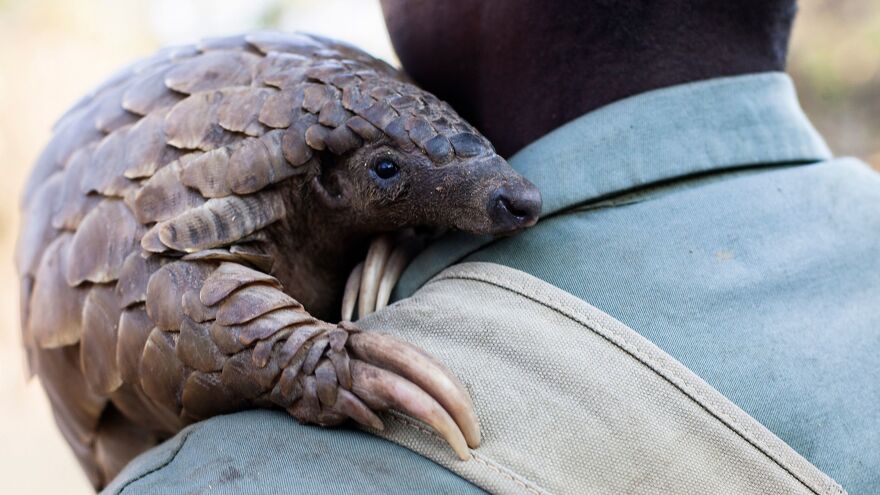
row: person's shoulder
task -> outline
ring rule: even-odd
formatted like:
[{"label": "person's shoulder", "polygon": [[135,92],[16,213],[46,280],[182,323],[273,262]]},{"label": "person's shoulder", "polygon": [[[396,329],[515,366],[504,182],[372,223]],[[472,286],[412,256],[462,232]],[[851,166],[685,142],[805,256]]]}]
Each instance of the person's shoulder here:
[{"label": "person's shoulder", "polygon": [[869,173],[876,175],[880,175],[877,170],[860,158],[848,155],[841,155],[817,162],[815,163],[821,166],[836,166],[851,167]]},{"label": "person's shoulder", "polygon": [[114,494],[133,494],[200,493],[206,490],[219,494],[262,493],[332,493],[361,495],[365,493],[483,493],[478,488],[453,473],[406,448],[357,430],[339,429],[332,430],[300,425],[292,418],[279,411],[255,410],[216,417],[194,424],[167,441],[133,460],[103,493]]},{"label": "person's shoulder", "polygon": [[[828,188],[839,192],[842,188],[848,192],[847,196],[858,195],[860,192],[880,200],[880,170],[873,167],[861,159],[850,156],[841,156],[828,159],[807,167],[797,167],[814,187],[819,184],[823,184]],[[853,197],[857,201],[861,198]]]}]

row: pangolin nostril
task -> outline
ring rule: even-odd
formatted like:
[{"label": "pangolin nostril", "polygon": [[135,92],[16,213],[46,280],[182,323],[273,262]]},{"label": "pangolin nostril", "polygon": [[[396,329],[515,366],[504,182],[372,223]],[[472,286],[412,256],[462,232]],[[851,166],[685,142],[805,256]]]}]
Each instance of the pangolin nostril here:
[{"label": "pangolin nostril", "polygon": [[533,225],[537,221],[541,207],[541,198],[537,188],[529,184],[523,187],[509,188],[505,187],[497,191],[490,206],[496,232],[509,232]]},{"label": "pangolin nostril", "polygon": [[500,197],[498,200],[512,215],[520,219],[523,219],[529,215],[528,210],[520,209],[512,204],[508,198],[504,197]]}]

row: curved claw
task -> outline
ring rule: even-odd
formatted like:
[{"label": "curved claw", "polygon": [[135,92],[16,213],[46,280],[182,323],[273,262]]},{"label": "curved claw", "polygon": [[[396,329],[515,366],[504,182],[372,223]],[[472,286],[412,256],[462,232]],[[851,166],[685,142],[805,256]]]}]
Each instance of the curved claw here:
[{"label": "curved claw", "polygon": [[341,321],[351,321],[353,316],[357,301],[358,293],[360,289],[361,282],[364,266],[364,262],[360,262],[351,272],[345,286],[341,312]]},{"label": "curved claw", "polygon": [[338,389],[336,400],[333,409],[337,412],[346,416],[363,425],[380,431],[384,430],[384,425],[380,418],[354,394],[344,389]]},{"label": "curved claw", "polygon": [[361,279],[360,292],[358,296],[358,317],[361,318],[375,311],[375,307],[379,281],[392,250],[393,245],[391,237],[387,235],[382,235],[373,240],[364,263]]},{"label": "curved claw", "polygon": [[393,408],[409,415],[429,425],[446,440],[461,460],[469,460],[471,456],[462,432],[444,408],[426,392],[411,382],[395,374],[359,360],[351,360],[351,367],[353,382],[353,392],[373,409]]},{"label": "curved claw", "polygon": [[348,343],[353,357],[395,373],[418,386],[439,402],[455,421],[472,449],[480,445],[480,431],[472,400],[463,385],[447,368],[423,351],[412,345],[386,334],[374,332],[364,332],[350,335]]},{"label": "curved claw", "polygon": [[393,290],[400,278],[404,270],[420,248],[419,240],[415,238],[408,238],[401,241],[399,246],[394,249],[385,265],[384,270],[378,283],[375,311],[379,311],[388,305]]}]

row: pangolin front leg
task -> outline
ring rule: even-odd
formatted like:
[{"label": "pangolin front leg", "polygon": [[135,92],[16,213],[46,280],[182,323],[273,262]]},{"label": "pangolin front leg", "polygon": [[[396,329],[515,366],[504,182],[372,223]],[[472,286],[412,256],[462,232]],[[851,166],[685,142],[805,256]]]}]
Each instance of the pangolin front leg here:
[{"label": "pangolin front leg", "polygon": [[376,412],[394,408],[429,425],[442,435],[462,460],[471,457],[467,448],[479,445],[479,430],[472,403],[463,386],[445,367],[419,349],[386,334],[360,331],[350,323],[332,324],[314,318],[269,275],[233,262],[177,261],[164,266],[151,277],[147,288],[146,312],[154,326],[145,342],[139,370],[143,392],[188,423],[230,411],[256,407],[281,407],[301,422],[329,426],[352,420],[379,430],[384,427]]}]

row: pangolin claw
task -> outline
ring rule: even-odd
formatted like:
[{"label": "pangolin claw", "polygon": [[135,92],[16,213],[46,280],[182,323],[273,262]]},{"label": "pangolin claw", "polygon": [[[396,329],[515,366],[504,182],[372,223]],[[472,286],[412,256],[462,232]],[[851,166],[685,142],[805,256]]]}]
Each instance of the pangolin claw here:
[{"label": "pangolin claw", "polygon": [[[478,447],[480,440],[479,427],[471,399],[462,384],[441,364],[421,350],[390,335],[373,332],[362,332],[347,321],[335,327],[327,326],[324,332],[314,336],[307,349],[303,346],[304,360],[294,358],[284,374],[288,376],[279,385],[289,412],[302,422],[331,426],[349,419],[378,430],[384,429],[383,421],[374,413],[392,409],[402,412],[430,426],[444,438],[462,461],[470,459],[469,448]],[[300,375],[295,386],[289,384],[291,372]]]},{"label": "pangolin claw", "polygon": [[463,434],[468,446],[475,448],[480,445],[480,432],[473,404],[463,385],[450,371],[428,354],[412,345],[385,334],[373,332],[364,332],[350,336],[349,342],[353,358],[381,367],[406,378],[436,399],[454,420]]},{"label": "pangolin claw", "polygon": [[445,409],[429,394],[411,382],[391,372],[357,360],[352,360],[353,392],[363,398],[368,405],[372,402],[376,405],[387,405],[387,407],[401,411],[429,425],[446,440],[461,460],[469,460],[471,456],[464,435]]},{"label": "pangolin claw", "polygon": [[[379,236],[372,242],[365,260],[353,269],[346,283],[342,307],[342,320],[337,327],[349,333],[344,350],[328,356],[333,364],[326,363],[318,367],[323,377],[318,378],[317,393],[324,403],[331,403],[328,386],[351,383],[351,387],[338,388],[334,410],[366,426],[381,429],[382,423],[371,410],[397,409],[416,418],[429,425],[442,435],[462,460],[470,459],[468,448],[477,448],[480,443],[480,431],[472,400],[461,382],[443,365],[423,351],[390,335],[374,332],[361,332],[351,321],[357,303],[359,318],[386,307],[393,288],[406,266],[422,245],[422,240],[415,233],[403,231],[393,241],[390,235]],[[339,378],[328,377],[333,369]]]},{"label": "pangolin claw", "polygon": [[375,311],[379,284],[392,251],[393,245],[393,241],[389,235],[383,235],[375,238],[370,247],[364,264],[359,293],[358,298],[358,313],[359,317],[363,317]]},{"label": "pangolin claw", "polygon": [[353,269],[349,276],[345,286],[343,297],[341,315],[341,321],[351,321],[353,316],[360,288],[364,267],[364,262],[361,262]]},{"label": "pangolin claw", "polygon": [[388,234],[378,236],[371,243],[365,260],[352,269],[346,283],[343,296],[341,316],[341,321],[352,321],[356,305],[358,310],[357,318],[362,318],[387,306],[390,300],[392,291],[407,265],[423,246],[424,239],[408,229],[400,232],[394,237]]}]

